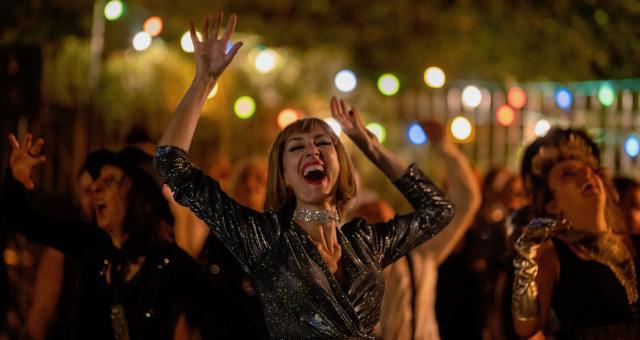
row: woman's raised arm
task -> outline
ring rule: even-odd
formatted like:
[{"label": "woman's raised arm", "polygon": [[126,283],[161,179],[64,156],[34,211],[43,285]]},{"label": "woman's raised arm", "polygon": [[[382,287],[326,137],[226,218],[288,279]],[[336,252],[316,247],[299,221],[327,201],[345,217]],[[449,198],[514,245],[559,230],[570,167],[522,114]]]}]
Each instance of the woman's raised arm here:
[{"label": "woman's raised arm", "polygon": [[235,29],[237,19],[235,15],[231,15],[222,38],[218,39],[219,31],[223,15],[220,10],[210,28],[211,15],[207,14],[204,19],[202,35],[202,40],[198,39],[193,22],[190,22],[190,33],[194,48],[196,63],[196,74],[189,88],[174,113],[171,120],[158,145],[173,145],[188,152],[195,131],[202,107],[208,95],[223,72],[233,59],[243,42],[235,43],[227,53],[226,48],[230,38]]}]

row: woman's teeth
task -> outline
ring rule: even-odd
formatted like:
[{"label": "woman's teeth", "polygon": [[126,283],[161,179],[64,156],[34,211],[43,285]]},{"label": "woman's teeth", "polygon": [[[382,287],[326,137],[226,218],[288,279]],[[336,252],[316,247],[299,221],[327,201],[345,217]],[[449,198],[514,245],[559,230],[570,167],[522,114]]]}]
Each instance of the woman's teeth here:
[{"label": "woman's teeth", "polygon": [[315,164],[313,165],[307,166],[304,170],[303,176],[307,176],[310,172],[315,171],[323,171],[323,166],[319,164]]}]

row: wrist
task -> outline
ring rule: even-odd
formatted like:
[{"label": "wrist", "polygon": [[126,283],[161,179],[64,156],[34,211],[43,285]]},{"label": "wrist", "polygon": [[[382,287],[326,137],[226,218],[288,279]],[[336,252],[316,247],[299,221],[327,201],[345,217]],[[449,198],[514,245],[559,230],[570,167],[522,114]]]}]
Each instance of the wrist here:
[{"label": "wrist", "polygon": [[209,75],[205,75],[199,74],[197,73],[192,81],[192,86],[197,86],[195,87],[201,88],[208,91],[211,91],[215,85],[217,81],[217,79]]}]

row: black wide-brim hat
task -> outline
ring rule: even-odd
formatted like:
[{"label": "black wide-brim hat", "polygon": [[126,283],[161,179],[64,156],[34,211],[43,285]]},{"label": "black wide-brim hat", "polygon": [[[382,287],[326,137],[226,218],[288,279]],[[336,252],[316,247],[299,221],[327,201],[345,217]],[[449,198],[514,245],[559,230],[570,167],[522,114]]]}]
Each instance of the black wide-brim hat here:
[{"label": "black wide-brim hat", "polygon": [[160,180],[153,169],[153,160],[151,156],[139,148],[130,146],[116,152],[105,149],[100,149],[92,152],[87,156],[84,167],[88,172],[94,181],[99,177],[101,169],[106,165],[111,165],[119,168],[128,176],[133,180],[135,186],[138,186],[151,204],[154,210],[162,220],[172,225],[174,220],[167,201],[162,193],[162,185]]}]

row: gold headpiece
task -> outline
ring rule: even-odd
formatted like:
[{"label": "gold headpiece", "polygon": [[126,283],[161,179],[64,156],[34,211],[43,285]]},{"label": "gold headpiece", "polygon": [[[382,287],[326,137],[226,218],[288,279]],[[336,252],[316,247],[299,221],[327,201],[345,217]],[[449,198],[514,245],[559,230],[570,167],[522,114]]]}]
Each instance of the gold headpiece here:
[{"label": "gold headpiece", "polygon": [[556,145],[550,146],[541,146],[532,160],[532,173],[537,176],[544,176],[546,172],[556,163],[565,159],[574,159],[583,161],[594,169],[599,168],[599,161],[593,153],[593,147],[582,137],[572,132]]}]

